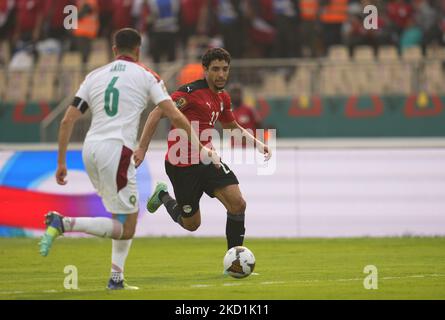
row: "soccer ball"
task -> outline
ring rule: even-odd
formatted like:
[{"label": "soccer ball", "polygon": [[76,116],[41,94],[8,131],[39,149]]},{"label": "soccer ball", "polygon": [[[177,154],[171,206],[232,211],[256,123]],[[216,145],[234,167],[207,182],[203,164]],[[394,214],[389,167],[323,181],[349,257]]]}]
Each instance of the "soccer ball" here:
[{"label": "soccer ball", "polygon": [[247,248],[242,246],[238,246],[232,248],[228,250],[225,256],[223,261],[224,269],[229,275],[235,278],[244,278],[248,276],[253,272],[255,265],[255,258],[252,252]]}]

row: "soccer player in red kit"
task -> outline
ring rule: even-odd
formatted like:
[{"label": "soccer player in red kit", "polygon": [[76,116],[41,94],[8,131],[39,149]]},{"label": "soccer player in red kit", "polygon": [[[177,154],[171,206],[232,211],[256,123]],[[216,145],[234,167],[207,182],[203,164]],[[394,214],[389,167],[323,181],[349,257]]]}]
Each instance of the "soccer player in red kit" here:
[{"label": "soccer player in red kit", "polygon": [[[149,199],[147,205],[148,211],[153,213],[163,204],[174,221],[187,230],[192,231],[197,230],[201,222],[201,214],[199,206],[199,202],[204,192],[210,197],[218,199],[227,209],[226,235],[228,248],[243,245],[245,230],[245,216],[246,204],[239,187],[238,179],[228,166],[221,161],[219,165],[199,163],[193,163],[195,151],[189,146],[186,161],[178,161],[176,151],[176,141],[168,141],[169,150],[166,157],[165,166],[167,174],[173,186],[176,200],[169,195],[166,183],[158,183],[153,194]],[[244,135],[256,142],[257,149],[265,155],[265,159],[269,160],[271,156],[269,148],[249,133],[236,122],[231,109],[231,100],[224,88],[228,79],[231,59],[230,54],[222,48],[212,48],[205,53],[202,60],[205,78],[185,85],[172,94],[173,100],[190,122],[199,122],[199,136],[202,144],[211,147],[211,138],[207,139],[200,134],[207,129],[213,129],[216,121],[220,121],[224,129],[240,129]],[[162,112],[158,107],[149,116],[141,138],[139,148],[135,153],[136,166],[141,164],[148,149],[149,144],[159,121],[163,117]]]}]

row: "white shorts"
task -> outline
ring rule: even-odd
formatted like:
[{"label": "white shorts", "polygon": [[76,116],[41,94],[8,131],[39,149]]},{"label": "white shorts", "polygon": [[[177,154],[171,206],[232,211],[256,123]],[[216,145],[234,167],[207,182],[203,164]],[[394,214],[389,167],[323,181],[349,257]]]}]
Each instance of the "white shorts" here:
[{"label": "white shorts", "polygon": [[82,155],[86,170],[93,185],[102,199],[102,201],[107,211],[113,214],[130,214],[139,212],[139,197],[136,179],[136,170],[133,155],[133,151],[126,147],[119,140],[107,140],[99,142],[91,141],[85,142],[83,148]]}]

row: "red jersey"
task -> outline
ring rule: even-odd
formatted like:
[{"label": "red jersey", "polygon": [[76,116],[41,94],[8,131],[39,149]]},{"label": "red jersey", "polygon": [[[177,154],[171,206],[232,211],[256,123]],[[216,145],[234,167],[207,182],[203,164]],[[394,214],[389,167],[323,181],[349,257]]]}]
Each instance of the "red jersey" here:
[{"label": "red jersey", "polygon": [[180,1],[181,5],[181,14],[182,22],[187,26],[195,26],[199,23],[200,15],[202,10],[206,4],[206,0],[182,0]]},{"label": "red jersey", "polygon": [[[252,134],[256,137],[256,130],[259,122],[258,117],[254,110],[250,107],[246,105],[242,104],[238,107],[233,109],[233,113],[236,120],[239,125],[245,129],[252,130]],[[240,146],[244,148],[247,146],[246,140],[244,138],[241,145],[237,143],[235,139],[232,139],[232,147],[238,147]]]},{"label": "red jersey", "polygon": [[64,8],[69,5],[74,5],[76,1],[72,0],[46,0],[45,7],[45,19],[50,21],[50,27],[54,29],[59,29],[64,28],[64,22],[66,15],[64,12]]},{"label": "red jersey", "polygon": [[132,27],[133,23],[132,13],[132,9],[133,1],[131,0],[112,0],[112,12],[117,13],[112,15],[112,22],[114,30],[118,30],[124,28]]},{"label": "red jersey", "polygon": [[246,105],[242,104],[238,108],[234,108],[233,113],[236,120],[243,128],[252,130],[254,133],[257,128],[258,120],[258,118],[254,110],[250,107]]},{"label": "red jersey", "polygon": [[407,3],[403,2],[391,2],[386,5],[387,14],[390,20],[399,27],[401,28],[405,28],[409,22],[409,21],[413,15],[413,9],[411,5]]},{"label": "red jersey", "polygon": [[36,29],[37,25],[38,17],[44,14],[45,4],[43,0],[16,0],[17,16],[17,23],[20,27],[21,32],[32,32]]},{"label": "red jersey", "polygon": [[[217,93],[213,92],[209,87],[205,79],[184,85],[172,94],[172,98],[175,102],[177,106],[186,117],[192,123],[192,129],[198,129],[193,122],[199,123],[199,129],[197,133],[202,144],[211,148],[211,137],[201,136],[204,130],[209,129],[214,129],[215,124],[218,120],[223,123],[229,123],[235,121],[231,108],[231,100],[229,95],[225,90]],[[166,158],[171,164],[182,167],[190,166],[196,164],[197,158],[199,162],[199,155],[198,150],[191,150],[191,142],[187,141],[187,155],[179,153],[181,150],[185,150],[185,146],[178,145],[179,137],[174,141],[168,141],[168,150]],[[180,159],[178,163],[169,158],[169,152],[176,152],[176,156]]]}]

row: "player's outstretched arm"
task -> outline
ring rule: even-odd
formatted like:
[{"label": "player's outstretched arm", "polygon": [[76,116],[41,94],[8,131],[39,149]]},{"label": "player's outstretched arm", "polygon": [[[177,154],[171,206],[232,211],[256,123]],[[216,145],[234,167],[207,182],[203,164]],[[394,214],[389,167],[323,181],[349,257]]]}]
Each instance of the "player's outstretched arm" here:
[{"label": "player's outstretched arm", "polygon": [[82,115],[81,111],[74,106],[70,106],[66,112],[60,124],[59,132],[58,137],[58,165],[56,173],[56,180],[59,185],[65,185],[68,183],[65,179],[67,175],[66,160],[66,155],[67,149],[72,133],[73,128],[75,123]]},{"label": "player's outstretched arm", "polygon": [[254,141],[259,152],[263,153],[265,157],[265,161],[269,161],[272,156],[272,153],[269,147],[262,142],[258,139],[256,138],[244,128],[236,121],[232,121],[232,122],[225,123],[221,123],[224,130],[225,129],[239,129],[245,137],[251,141]]},{"label": "player's outstretched arm", "polygon": [[163,118],[163,111],[157,106],[149,115],[146,121],[143,132],[141,136],[138,149],[134,153],[134,157],[136,169],[143,162],[153,136],[161,118]]}]

